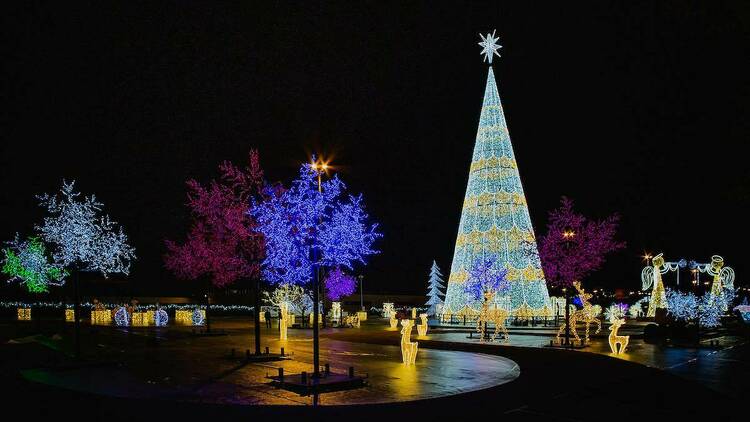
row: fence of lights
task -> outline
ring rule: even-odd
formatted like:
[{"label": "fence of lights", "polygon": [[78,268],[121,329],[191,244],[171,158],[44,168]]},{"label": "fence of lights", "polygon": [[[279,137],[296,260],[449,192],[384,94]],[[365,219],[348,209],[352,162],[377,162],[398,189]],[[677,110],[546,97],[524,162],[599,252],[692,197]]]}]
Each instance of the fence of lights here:
[{"label": "fence of lights", "polygon": [[[51,309],[64,309],[70,306],[64,302],[31,302],[9,301],[7,302],[0,302],[0,308],[28,308]],[[210,308],[211,312],[241,314],[252,314],[255,307],[242,305],[226,305],[212,304]],[[191,310],[197,307],[203,308],[206,305],[192,304],[162,304],[157,306],[156,304],[138,304],[139,309],[148,310],[160,308],[169,311],[187,309]],[[102,308],[113,309],[121,306],[121,303],[83,302],[80,305],[82,309],[86,308],[93,309],[97,307]]]}]

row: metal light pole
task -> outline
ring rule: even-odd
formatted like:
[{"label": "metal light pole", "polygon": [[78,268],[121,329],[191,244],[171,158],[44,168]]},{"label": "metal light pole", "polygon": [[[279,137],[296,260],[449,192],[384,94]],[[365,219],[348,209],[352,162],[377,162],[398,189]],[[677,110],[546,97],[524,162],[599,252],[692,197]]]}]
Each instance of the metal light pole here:
[{"label": "metal light pole", "polygon": [[[570,346],[570,314],[569,307],[570,303],[569,294],[566,288],[562,288],[565,295],[566,304],[565,315],[566,322],[565,339],[565,346]],[[569,250],[573,239],[575,235],[575,231],[569,229],[564,231],[562,235],[565,241],[566,250]]]},{"label": "metal light pole", "polygon": [[[319,337],[319,296],[320,274],[320,267],[318,263],[318,253],[317,248],[313,248],[313,257],[316,273],[313,282],[313,363],[314,365],[313,378],[319,378],[320,374]],[[321,161],[318,163],[312,163],[312,168],[316,171],[318,180],[318,190],[321,195],[322,193],[322,173],[328,169],[327,163]]]},{"label": "metal light pole", "polygon": [[360,302],[361,310],[364,311],[365,311],[365,309],[363,305],[363,275],[359,275],[360,285]]},{"label": "metal light pole", "polygon": [[565,345],[568,346],[569,344],[570,325],[569,312],[569,296],[567,292],[567,288],[563,288],[563,293],[565,297],[565,321],[566,326],[565,335]]}]

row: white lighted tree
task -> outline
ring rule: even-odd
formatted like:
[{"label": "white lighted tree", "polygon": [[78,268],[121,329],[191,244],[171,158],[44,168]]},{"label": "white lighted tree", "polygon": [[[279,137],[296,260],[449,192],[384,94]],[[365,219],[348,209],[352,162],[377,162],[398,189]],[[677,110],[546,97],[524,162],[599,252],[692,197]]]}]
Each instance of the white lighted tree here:
[{"label": "white lighted tree", "polygon": [[64,180],[59,194],[39,196],[40,206],[45,207],[48,213],[41,225],[36,228],[45,242],[52,246],[52,254],[54,262],[74,273],[75,317],[75,353],[77,357],[80,353],[80,301],[78,283],[78,272],[99,272],[105,277],[112,273],[128,274],[131,262],[135,257],[134,249],[129,244],[123,229],[102,212],[103,205],[94,196],[84,197],[74,190],[74,182],[67,183]]},{"label": "white lighted tree", "polygon": [[435,315],[437,312],[437,305],[442,305],[443,303],[444,294],[442,291],[445,287],[442,277],[443,276],[435,260],[433,262],[429,275],[428,286],[428,300],[425,305],[429,307],[428,312],[427,310],[428,315]]},{"label": "white lighted tree", "polygon": [[294,313],[296,308],[304,308],[306,296],[304,289],[297,285],[286,283],[281,285],[271,292],[263,292],[265,302],[273,305],[279,308],[279,326],[280,340],[286,340],[287,336],[287,329],[290,313]]}]

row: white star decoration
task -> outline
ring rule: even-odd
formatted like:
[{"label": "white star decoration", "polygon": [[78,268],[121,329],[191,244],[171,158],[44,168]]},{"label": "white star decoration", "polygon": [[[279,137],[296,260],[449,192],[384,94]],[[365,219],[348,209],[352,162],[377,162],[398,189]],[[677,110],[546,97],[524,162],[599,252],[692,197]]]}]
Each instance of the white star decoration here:
[{"label": "white star decoration", "polygon": [[480,54],[485,56],[484,60],[488,61],[491,65],[494,54],[500,57],[500,55],[497,51],[501,46],[495,43],[499,40],[499,37],[495,37],[495,29],[492,34],[487,33],[486,37],[479,33],[482,42],[477,43],[483,48]]}]

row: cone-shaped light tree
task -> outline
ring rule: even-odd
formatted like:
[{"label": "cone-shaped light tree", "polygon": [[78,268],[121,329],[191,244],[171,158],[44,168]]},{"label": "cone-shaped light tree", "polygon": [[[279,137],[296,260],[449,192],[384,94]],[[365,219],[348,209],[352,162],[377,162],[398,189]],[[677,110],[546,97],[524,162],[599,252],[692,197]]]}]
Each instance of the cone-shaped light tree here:
[{"label": "cone-shaped light tree", "polygon": [[437,306],[443,304],[443,299],[444,295],[442,291],[445,287],[441,272],[435,260],[433,263],[429,274],[428,287],[428,300],[425,305],[428,306],[428,315],[436,315],[437,311]]},{"label": "cone-shaped light tree", "polygon": [[[538,254],[526,254],[526,245],[530,244],[536,250],[536,242],[525,194],[521,182],[518,164],[515,157],[493,69],[489,67],[477,133],[469,173],[468,183],[462,209],[445,300],[445,311],[454,314],[478,310],[482,303],[471,298],[462,287],[468,279],[471,267],[476,260],[494,256],[499,264],[508,270],[507,277],[511,287],[505,292],[494,296],[495,305],[505,309],[511,314],[525,317],[545,315],[550,312],[549,296]],[[493,33],[482,37],[482,53],[490,64],[500,47]]]},{"label": "cone-shaped light tree", "polygon": [[75,353],[76,357],[80,355],[80,315],[79,272],[98,272],[106,277],[113,272],[128,275],[131,261],[135,258],[134,249],[128,243],[127,237],[120,227],[102,212],[103,205],[97,201],[94,196],[82,197],[74,189],[74,182],[69,183],[63,182],[60,194],[50,195],[46,194],[39,197],[40,205],[46,208],[48,214],[37,229],[42,239],[52,247],[52,256],[55,264],[74,274],[74,287]]},{"label": "cone-shaped light tree", "polygon": [[254,201],[250,213],[258,221],[257,229],[266,238],[266,255],[263,261],[263,277],[271,283],[292,283],[311,287],[313,296],[313,330],[314,376],[319,376],[319,351],[318,318],[320,271],[327,268],[345,268],[352,271],[355,264],[365,264],[365,258],[378,252],[372,246],[381,235],[377,231],[377,224],[369,223],[361,195],[355,196],[345,194],[346,186],[337,176],[322,182],[322,176],[328,167],[313,160],[313,164],[306,164],[301,167],[298,178],[293,181],[289,189],[280,194],[276,192],[267,192],[264,201]]},{"label": "cone-shaped light tree", "polygon": [[[227,160],[219,166],[220,178],[211,181],[206,187],[194,179],[187,180],[188,194],[187,205],[191,212],[192,222],[186,240],[182,243],[166,240],[167,252],[164,256],[165,266],[181,279],[192,280],[207,277],[213,287],[222,288],[240,280],[254,281],[255,294],[255,353],[260,355],[260,267],[264,254],[264,238],[256,229],[256,220],[246,211],[251,199],[263,193],[264,181],[257,151],[251,149],[247,166],[241,169]],[[210,330],[210,312],[207,308],[207,330]],[[210,309],[210,287],[207,302]]]}]

